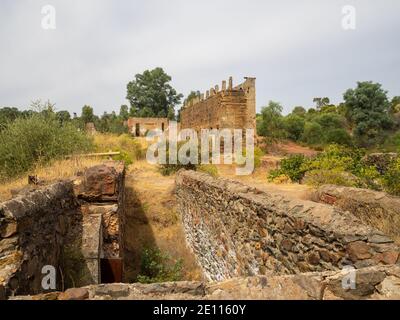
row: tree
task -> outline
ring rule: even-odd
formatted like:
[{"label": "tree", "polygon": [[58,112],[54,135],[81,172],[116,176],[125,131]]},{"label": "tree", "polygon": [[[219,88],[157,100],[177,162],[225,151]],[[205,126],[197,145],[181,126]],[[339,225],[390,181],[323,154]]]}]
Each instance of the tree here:
[{"label": "tree", "polygon": [[71,120],[71,116],[69,112],[67,111],[59,111],[57,112],[56,113],[56,117],[58,121],[62,124],[63,124],[70,121]]},{"label": "tree", "polygon": [[129,109],[127,105],[121,105],[120,109],[119,116],[123,121],[127,121],[129,117]]},{"label": "tree", "polygon": [[394,113],[399,113],[400,111],[400,96],[395,96],[391,101],[391,112]]},{"label": "tree", "polygon": [[313,102],[316,103],[316,109],[318,110],[325,106],[329,105],[330,103],[330,99],[327,97],[322,97],[324,98],[318,97],[317,97],[313,99]]},{"label": "tree", "polygon": [[9,122],[11,122],[21,116],[21,112],[16,108],[12,107],[5,107],[0,109],[0,130]]},{"label": "tree", "polygon": [[169,107],[168,113],[167,116],[168,119],[171,120],[175,121],[176,119],[175,113],[175,109],[173,107]]},{"label": "tree", "polygon": [[307,144],[314,145],[322,143],[323,137],[323,131],[322,126],[315,122],[307,122],[305,125],[304,130],[303,137],[302,135],[302,140],[307,143]]},{"label": "tree", "polygon": [[348,118],[353,124],[354,129],[353,132],[357,144],[363,146],[371,146],[379,141],[385,129],[390,129],[393,123],[389,114],[390,104],[387,96],[387,92],[382,89],[381,84],[368,81],[368,82],[357,82],[357,88],[347,90],[344,95],[344,102],[345,102],[348,114]]},{"label": "tree", "polygon": [[82,113],[81,117],[82,121],[86,124],[87,123],[93,122],[95,121],[95,117],[93,112],[93,108],[87,105],[85,105],[82,109]]},{"label": "tree", "polygon": [[283,138],[285,135],[282,113],[283,107],[278,102],[270,101],[268,106],[262,108],[261,115],[259,122],[257,126],[259,135],[276,139]]},{"label": "tree", "polygon": [[336,114],[328,113],[322,113],[314,118],[315,122],[319,123],[324,130],[329,129],[344,128],[344,125],[345,121],[343,118]]},{"label": "tree", "polygon": [[170,107],[174,108],[180,102],[182,95],[177,93],[175,89],[170,85],[171,77],[165,73],[162,68],[156,68],[151,71],[147,70],[142,74],[137,74],[134,80],[128,83],[127,88],[127,98],[131,106],[130,114],[142,116],[144,115],[152,117],[163,115],[167,117]]},{"label": "tree", "polygon": [[303,117],[305,116],[307,112],[305,108],[301,106],[297,106],[293,109],[292,114],[295,115]]},{"label": "tree", "polygon": [[337,143],[335,144],[350,146],[352,145],[352,139],[348,132],[345,129],[341,128],[335,128],[327,131],[324,136],[325,143],[330,144]]},{"label": "tree", "polygon": [[200,97],[201,94],[200,91],[191,91],[184,101],[183,104],[185,105],[191,101],[189,100],[191,100],[197,97]]},{"label": "tree", "polygon": [[304,131],[305,122],[304,118],[300,116],[295,114],[291,114],[285,118],[284,123],[285,128],[288,134],[288,138],[289,138],[295,141],[299,140],[302,135]]}]

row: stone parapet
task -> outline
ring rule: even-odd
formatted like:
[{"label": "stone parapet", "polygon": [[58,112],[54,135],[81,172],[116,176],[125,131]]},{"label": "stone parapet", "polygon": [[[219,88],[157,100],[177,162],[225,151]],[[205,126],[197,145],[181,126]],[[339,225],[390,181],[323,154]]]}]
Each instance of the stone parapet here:
[{"label": "stone parapet", "polygon": [[397,263],[399,255],[399,249],[392,240],[380,231],[365,224],[351,214],[330,206],[309,201],[293,200],[284,196],[261,191],[238,182],[220,178],[216,179],[206,174],[190,171],[180,171],[176,178],[176,190],[178,206],[185,230],[187,240],[206,276],[209,280],[220,281],[234,277],[264,274],[271,272],[278,274],[296,274],[304,272],[339,270],[345,266],[350,265],[358,269],[370,266]]}]

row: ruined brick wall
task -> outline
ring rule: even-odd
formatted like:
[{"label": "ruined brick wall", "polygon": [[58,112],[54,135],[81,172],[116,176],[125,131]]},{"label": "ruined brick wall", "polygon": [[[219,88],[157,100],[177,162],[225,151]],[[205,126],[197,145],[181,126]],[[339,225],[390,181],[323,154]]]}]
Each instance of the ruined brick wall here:
[{"label": "ruined brick wall", "polygon": [[73,193],[73,185],[71,181],[64,181],[34,192],[23,195],[0,205],[0,291],[3,291],[3,295],[9,295],[15,293],[38,293],[43,291],[41,285],[42,277],[42,267],[48,265],[59,268],[62,257],[62,249],[65,243],[65,238],[69,226],[77,212],[79,205]]},{"label": "ruined brick wall", "polygon": [[241,129],[251,128],[255,130],[256,124],[256,99],[255,78],[246,78],[245,82],[235,87],[232,86],[232,79],[230,78],[228,88],[223,80],[221,91],[217,85],[205,94],[201,94],[201,96],[190,101],[181,109],[181,129],[190,128],[200,131],[202,129],[222,129],[226,128]]},{"label": "ruined brick wall", "polygon": [[388,237],[381,232],[364,224],[352,215],[330,206],[309,201],[291,200],[281,195],[267,193],[231,180],[223,179],[215,179],[208,175],[191,171],[182,171],[177,174],[176,183],[176,191],[179,211],[181,215],[188,243],[196,255],[198,261],[208,279],[218,281],[234,277],[264,274],[271,272],[285,274],[295,274],[303,272],[337,270],[346,265],[353,265],[356,269],[375,265],[398,263],[399,250]]},{"label": "ruined brick wall", "polygon": [[74,179],[60,182],[40,189],[24,193],[9,201],[0,204],[0,299],[15,294],[36,294],[44,291],[42,287],[42,267],[49,265],[55,267],[57,274],[57,289],[100,283],[100,258],[123,258],[124,210],[124,194],[125,168],[122,162],[107,162],[102,165],[90,168]]},{"label": "ruined brick wall", "polygon": [[148,131],[157,129],[162,131],[166,131],[168,128],[169,123],[169,119],[167,118],[143,118],[133,117],[128,119],[127,124],[129,133],[130,133],[135,136],[145,136],[147,132]]}]

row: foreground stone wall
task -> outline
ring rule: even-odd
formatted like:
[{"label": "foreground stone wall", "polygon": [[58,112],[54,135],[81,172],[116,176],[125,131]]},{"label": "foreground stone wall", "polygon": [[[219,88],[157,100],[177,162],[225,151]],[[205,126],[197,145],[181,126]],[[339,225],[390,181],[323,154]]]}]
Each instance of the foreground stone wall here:
[{"label": "foreground stone wall", "polygon": [[15,293],[37,293],[42,291],[42,267],[48,265],[59,267],[62,255],[61,251],[65,243],[65,238],[69,226],[77,212],[79,205],[73,193],[73,185],[71,181],[64,181],[18,197],[4,203],[0,204],[0,292],[3,291],[3,296]]},{"label": "foreground stone wall", "polygon": [[324,185],[316,190],[312,196],[313,200],[319,202],[333,205],[341,210],[349,212],[358,218],[364,223],[376,228],[384,232],[397,240],[400,240],[400,197],[391,196],[383,192],[379,192],[371,190],[330,185]]},{"label": "foreground stone wall", "polygon": [[208,175],[191,171],[180,171],[176,178],[176,191],[179,211],[181,215],[188,243],[196,255],[198,262],[208,279],[219,281],[233,277],[265,274],[269,271],[282,274],[293,274],[314,271],[339,270],[346,265],[353,265],[356,269],[381,264],[393,264],[398,261],[399,250],[392,240],[379,231],[364,224],[354,216],[330,206],[309,201],[291,200],[280,195],[267,193],[231,180],[223,179],[215,179]]},{"label": "foreground stone wall", "polygon": [[0,299],[16,294],[33,294],[43,292],[42,283],[43,276],[42,271],[43,266],[53,266],[57,274],[57,289],[100,283],[100,258],[123,258],[124,208],[124,194],[125,168],[122,162],[107,162],[101,165],[86,170],[79,177],[66,181],[62,181],[49,186],[23,193],[15,198],[0,205]]},{"label": "foreground stone wall", "polygon": [[187,299],[194,300],[246,300],[250,299],[259,300],[312,300],[367,299],[400,299],[400,266],[376,266],[358,270],[354,272],[355,285],[354,289],[343,289],[342,280],[349,275],[339,271],[334,271],[281,276],[277,275],[236,278],[221,282],[214,283],[198,282],[177,282],[146,284],[116,284],[94,285],[82,288],[72,289],[62,293],[53,293],[44,295],[13,297],[14,300],[139,300],[183,300]]}]

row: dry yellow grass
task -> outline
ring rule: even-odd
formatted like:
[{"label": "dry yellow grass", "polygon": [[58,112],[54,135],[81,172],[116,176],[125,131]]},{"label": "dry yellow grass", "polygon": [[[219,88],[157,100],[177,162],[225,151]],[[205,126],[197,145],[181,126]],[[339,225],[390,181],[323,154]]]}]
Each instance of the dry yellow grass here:
[{"label": "dry yellow grass", "polygon": [[134,281],[140,271],[141,253],[144,247],[157,247],[162,251],[168,253],[174,260],[183,259],[183,280],[200,280],[202,276],[202,272],[197,265],[193,254],[187,246],[184,233],[176,207],[176,201],[174,193],[174,176],[162,176],[159,172],[156,166],[150,164],[145,161],[139,161],[131,165],[128,171],[126,183],[126,189],[128,194],[127,201],[128,206],[127,210],[126,239],[126,246],[130,253],[128,258],[129,262],[129,266],[126,271],[127,281]]},{"label": "dry yellow grass", "polygon": [[77,172],[84,170],[84,169],[95,165],[100,163],[104,161],[104,158],[85,158],[82,157],[78,158],[74,158],[66,160],[61,160],[55,161],[47,166],[43,166],[37,167],[29,172],[30,173],[23,176],[0,185],[0,202],[2,202],[11,199],[11,190],[19,189],[27,186],[28,180],[28,175],[37,175],[39,179],[49,183],[59,180],[69,178],[77,174]]}]

